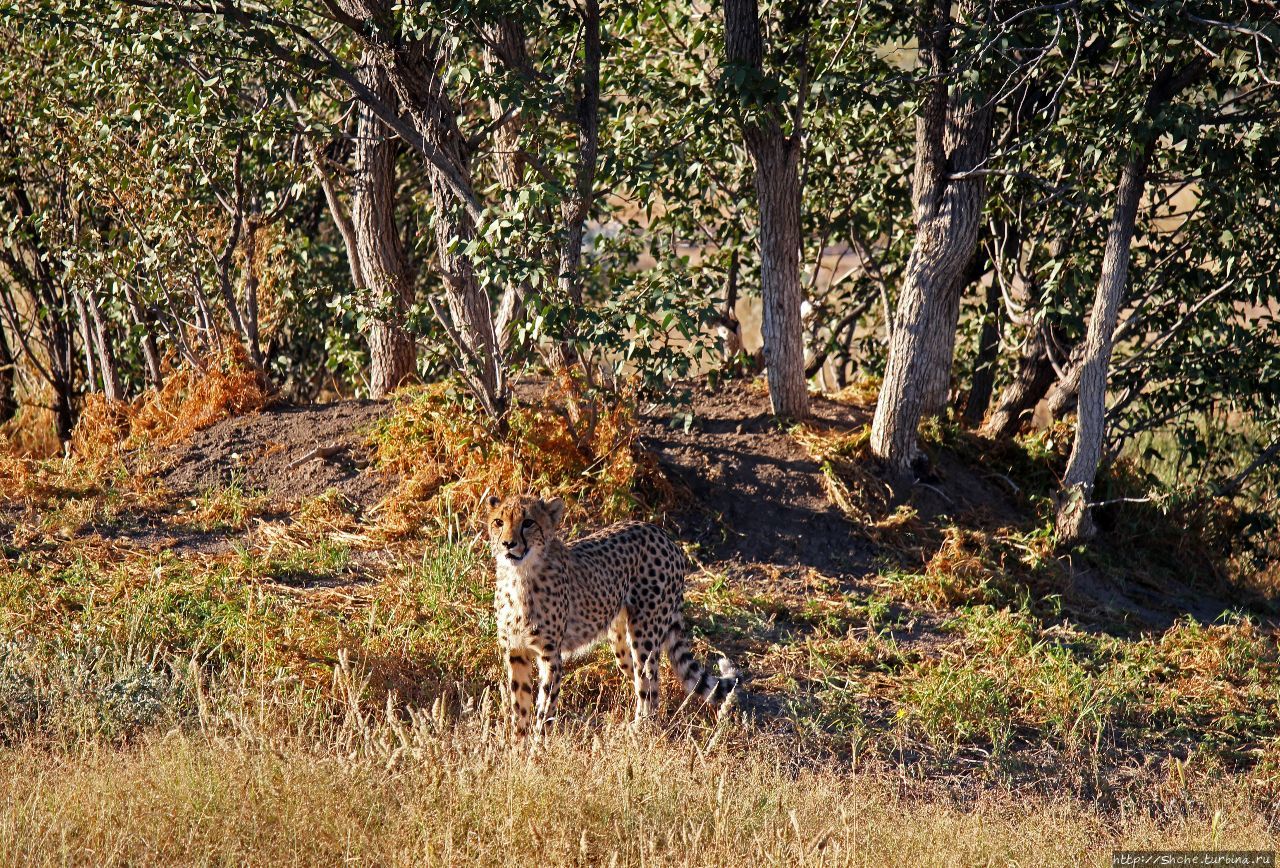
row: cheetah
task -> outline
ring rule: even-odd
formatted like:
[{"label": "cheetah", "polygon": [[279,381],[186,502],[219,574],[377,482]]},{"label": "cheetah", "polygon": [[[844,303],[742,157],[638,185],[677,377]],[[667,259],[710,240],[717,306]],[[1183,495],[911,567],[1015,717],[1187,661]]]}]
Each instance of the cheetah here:
[{"label": "cheetah", "polygon": [[[682,617],[684,582],[692,566],[681,549],[658,527],[633,520],[608,526],[571,543],[563,542],[557,532],[566,507],[560,498],[546,501],[530,495],[489,498],[488,532],[497,572],[495,603],[498,637],[507,664],[510,716],[515,741],[524,741],[532,725],[535,743],[541,740],[548,723],[553,720],[565,660],[585,653],[607,634],[624,677],[632,681],[636,697],[635,726],[657,713],[660,657],[664,651],[688,694],[695,695],[714,708],[724,709],[738,687],[739,676],[726,659],[720,661],[721,677],[710,675],[691,653]],[[535,711],[533,666],[537,665],[539,683]]]}]

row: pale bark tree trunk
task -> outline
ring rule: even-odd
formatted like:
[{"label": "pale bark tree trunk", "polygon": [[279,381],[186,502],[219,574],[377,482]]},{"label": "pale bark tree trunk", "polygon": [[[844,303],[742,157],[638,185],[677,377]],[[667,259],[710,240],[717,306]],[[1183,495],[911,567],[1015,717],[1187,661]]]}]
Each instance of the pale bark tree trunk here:
[{"label": "pale bark tree trunk", "polygon": [[88,292],[86,298],[92,329],[93,346],[102,380],[103,395],[110,401],[123,400],[123,391],[113,343],[96,296],[93,292]]},{"label": "pale bark tree trunk", "polygon": [[[1067,545],[1090,538],[1095,532],[1089,504],[1103,448],[1106,422],[1106,390],[1114,335],[1126,285],[1137,212],[1144,191],[1148,166],[1154,150],[1157,130],[1143,130],[1140,148],[1123,168],[1116,191],[1116,206],[1109,229],[1101,270],[1084,342],[1078,350],[1079,364],[1072,365],[1068,379],[1073,380],[1077,403],[1077,423],[1073,446],[1058,497],[1055,533],[1059,542]],[[1166,68],[1157,77],[1144,107],[1147,118],[1155,118],[1175,95],[1201,75],[1208,66],[1208,59],[1199,59],[1178,70]]]},{"label": "pale bark tree trunk", "polygon": [[[944,413],[949,403],[952,380],[952,371],[961,302],[967,288],[976,284],[980,279],[985,269],[985,259],[982,255],[975,237],[974,250],[963,271],[956,279],[955,285],[944,294],[945,305],[940,316],[931,322],[931,342],[936,342],[940,347],[939,355],[948,361],[926,371],[922,387],[922,417]],[[978,206],[979,220],[981,215],[981,202]]]},{"label": "pale bark tree trunk", "polygon": [[934,75],[916,121],[916,163],[913,181],[913,200],[917,231],[892,329],[887,366],[874,417],[870,443],[872,452],[887,463],[891,473],[898,481],[909,479],[918,457],[917,431],[922,415],[943,405],[950,378],[963,277],[976,245],[985,194],[984,176],[974,173],[986,159],[990,143],[993,110],[981,94],[948,93],[951,11],[945,0],[924,0],[921,9],[920,46],[921,61]]},{"label": "pale bark tree trunk", "polygon": [[156,322],[142,307],[132,286],[125,284],[125,296],[132,319],[141,331],[141,344],[146,372],[147,386],[159,390],[163,384],[163,377],[161,359],[155,335]]},{"label": "pale bark tree trunk", "polygon": [[92,333],[92,327],[84,295],[76,291],[74,301],[77,313],[77,320],[79,335],[84,361],[87,382],[91,392],[97,382],[97,370]]},{"label": "pale bark tree trunk", "polygon": [[1126,283],[1137,211],[1145,184],[1146,168],[1152,151],[1150,144],[1123,168],[1116,194],[1115,211],[1109,228],[1102,266],[1088,325],[1078,378],[1079,388],[1078,420],[1071,454],[1063,480],[1056,520],[1056,533],[1060,542],[1069,543],[1088,538],[1094,532],[1088,504],[1101,455],[1105,430],[1105,403],[1108,368],[1112,349],[1112,339]]},{"label": "pale bark tree trunk", "polygon": [[[489,100],[490,117],[498,127],[494,130],[492,140],[495,172],[500,183],[508,190],[518,190],[523,184],[525,160],[520,148],[520,135],[524,125],[524,119],[520,112],[510,109],[494,98]],[[526,35],[522,26],[511,19],[502,19],[489,30],[489,41],[484,50],[484,65],[490,73],[502,67],[526,80],[532,80],[534,73],[526,42]]]},{"label": "pale bark tree trunk", "polygon": [[[415,375],[417,358],[415,340],[404,328],[405,318],[413,300],[414,272],[405,254],[396,225],[397,186],[395,168],[397,143],[388,136],[386,129],[367,106],[361,105],[358,111],[350,229],[354,243],[353,276],[358,272],[358,289],[369,295],[378,311],[368,334],[370,353],[370,395],[379,399]],[[395,93],[371,50],[365,50],[359,72],[362,81],[383,100],[395,106]]]},{"label": "pale bark tree trunk", "polygon": [[[766,107],[759,115],[741,123],[746,146],[754,161],[756,190],[759,204],[763,351],[772,408],[775,415],[801,419],[809,414],[809,399],[805,375],[805,355],[801,309],[803,298],[799,269],[801,238],[801,184],[799,172],[801,141],[798,110],[793,123],[795,128],[790,136],[784,132],[781,106]],[[756,0],[724,0],[726,58],[730,62],[744,66],[763,76],[763,39]]]}]

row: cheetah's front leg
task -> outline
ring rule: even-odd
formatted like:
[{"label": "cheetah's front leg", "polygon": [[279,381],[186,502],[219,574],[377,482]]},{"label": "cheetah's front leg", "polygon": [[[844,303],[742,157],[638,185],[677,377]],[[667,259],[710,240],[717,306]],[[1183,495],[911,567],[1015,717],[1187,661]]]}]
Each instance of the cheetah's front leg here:
[{"label": "cheetah's front leg", "polygon": [[554,719],[555,706],[559,696],[563,667],[561,655],[558,649],[541,652],[537,660],[541,685],[538,697],[537,714],[535,725],[535,743],[541,743],[546,728]]},{"label": "cheetah's front leg", "polygon": [[508,684],[510,692],[509,701],[512,739],[517,742],[523,741],[530,728],[534,688],[532,662],[528,651],[511,649],[507,655]]},{"label": "cheetah's front leg", "polygon": [[633,651],[630,644],[630,628],[627,610],[624,608],[616,617],[609,630],[609,639],[614,649],[617,664],[623,675],[624,683],[631,684],[633,680]]}]

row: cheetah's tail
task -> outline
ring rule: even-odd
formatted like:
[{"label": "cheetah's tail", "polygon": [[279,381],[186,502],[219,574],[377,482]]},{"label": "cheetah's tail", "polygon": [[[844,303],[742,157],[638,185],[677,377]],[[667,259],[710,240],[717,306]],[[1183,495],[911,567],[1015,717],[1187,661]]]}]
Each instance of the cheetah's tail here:
[{"label": "cheetah's tail", "polygon": [[664,649],[686,692],[691,695],[696,694],[708,705],[719,708],[723,707],[739,688],[741,683],[740,673],[727,658],[719,658],[720,677],[714,676],[692,655],[682,619],[677,619],[672,625],[664,642]]}]

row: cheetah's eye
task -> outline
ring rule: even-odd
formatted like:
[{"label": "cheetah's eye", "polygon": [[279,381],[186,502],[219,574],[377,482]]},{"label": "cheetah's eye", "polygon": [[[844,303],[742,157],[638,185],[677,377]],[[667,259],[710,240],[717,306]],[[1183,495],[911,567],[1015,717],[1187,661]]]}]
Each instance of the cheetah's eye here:
[{"label": "cheetah's eye", "polygon": [[522,524],[522,529],[528,529],[532,527],[535,523],[533,519],[526,518]]},{"label": "cheetah's eye", "polygon": [[494,528],[501,528],[503,525],[503,521],[500,519],[494,519],[492,524]]}]

